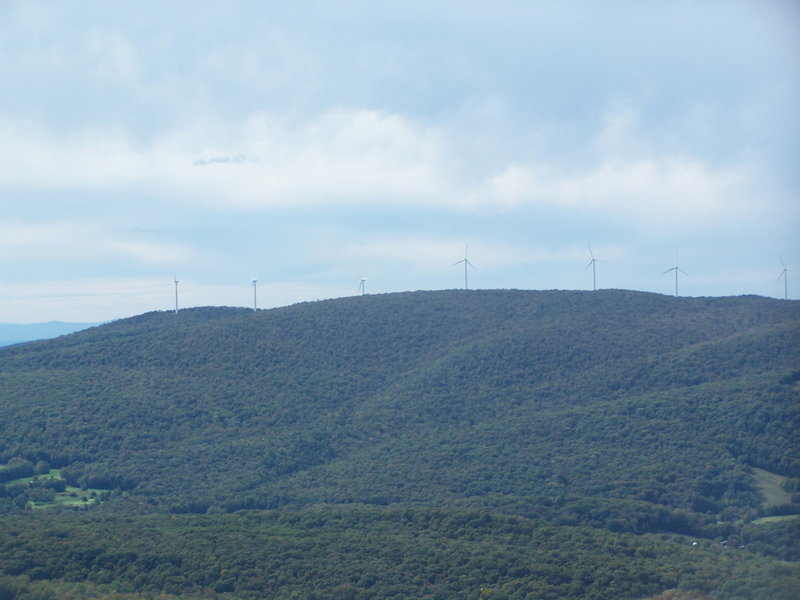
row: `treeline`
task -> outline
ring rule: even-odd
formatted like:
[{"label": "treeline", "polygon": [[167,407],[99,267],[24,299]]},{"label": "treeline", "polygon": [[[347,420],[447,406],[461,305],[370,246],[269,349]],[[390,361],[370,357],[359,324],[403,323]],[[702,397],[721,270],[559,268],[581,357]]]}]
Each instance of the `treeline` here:
[{"label": "treeline", "polygon": [[13,480],[33,476],[36,472],[35,465],[30,461],[20,457],[14,457],[9,460],[7,464],[0,466],[0,482],[10,481]]}]

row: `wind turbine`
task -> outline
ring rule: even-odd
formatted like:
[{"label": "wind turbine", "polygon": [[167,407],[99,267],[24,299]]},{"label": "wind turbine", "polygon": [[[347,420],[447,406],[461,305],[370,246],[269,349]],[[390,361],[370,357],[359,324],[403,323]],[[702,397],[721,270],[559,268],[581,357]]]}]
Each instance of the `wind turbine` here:
[{"label": "wind turbine", "polygon": [[175,289],[175,314],[179,313],[178,312],[178,285],[179,281],[177,279],[175,274],[173,274],[173,277]]},{"label": "wind turbine", "polygon": [[359,287],[358,289],[362,296],[365,295],[365,283],[368,279],[369,278],[363,276],[359,273],[358,273],[360,280]]},{"label": "wind turbine", "polygon": [[464,259],[453,263],[453,265],[464,264],[464,276],[465,282],[464,289],[467,290],[468,288],[468,267],[474,267],[467,257],[468,251],[468,243],[465,249]]},{"label": "wind turbine", "polygon": [[680,272],[685,275],[689,275],[679,267],[677,263],[677,251],[676,253],[675,266],[663,272],[661,275],[669,273],[674,271],[675,281],[675,296],[678,297],[678,273]]},{"label": "wind turbine", "polygon": [[788,271],[791,269],[788,269],[780,256],[779,258],[783,269],[777,278],[776,281],[781,279],[782,276],[784,280],[784,300],[788,299]]},{"label": "wind turbine", "polygon": [[593,275],[593,291],[596,291],[596,262],[601,259],[595,258],[590,245],[589,248],[591,259],[584,269],[584,271],[591,266]]},{"label": "wind turbine", "polygon": [[257,311],[257,279],[255,276],[251,276],[252,281],[253,293],[253,307],[254,311]]}]

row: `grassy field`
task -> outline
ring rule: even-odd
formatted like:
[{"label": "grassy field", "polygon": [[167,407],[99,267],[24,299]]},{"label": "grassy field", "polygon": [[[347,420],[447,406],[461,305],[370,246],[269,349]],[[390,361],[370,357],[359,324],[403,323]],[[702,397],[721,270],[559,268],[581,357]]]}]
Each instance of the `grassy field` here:
[{"label": "grassy field", "polygon": [[[81,488],[67,485],[63,492],[56,492],[53,501],[30,501],[29,506],[33,509],[45,509],[56,506],[69,507],[73,508],[92,505],[100,503],[109,490],[94,488]],[[42,487],[47,488],[46,481],[56,481],[62,479],[60,469],[51,469],[48,473],[35,475],[16,479],[5,482],[5,485],[22,485],[30,487]]]},{"label": "grassy field", "polygon": [[12,480],[5,482],[7,485],[20,484],[30,485],[35,480],[44,481],[61,479],[61,474],[60,469],[50,469],[48,473],[44,474],[39,474]]},{"label": "grassy field", "polygon": [[95,489],[84,489],[76,487],[67,486],[64,492],[56,494],[53,502],[29,502],[32,509],[44,509],[56,506],[73,507],[88,506],[101,502],[102,493],[109,490]]},{"label": "grassy field", "polygon": [[786,477],[757,468],[752,468],[754,478],[761,492],[765,497],[764,509],[791,503],[791,494],[782,487]]},{"label": "grassy field", "polygon": [[793,520],[796,519],[800,519],[800,515],[781,515],[777,516],[762,517],[754,520],[752,522],[757,525],[776,522]]}]

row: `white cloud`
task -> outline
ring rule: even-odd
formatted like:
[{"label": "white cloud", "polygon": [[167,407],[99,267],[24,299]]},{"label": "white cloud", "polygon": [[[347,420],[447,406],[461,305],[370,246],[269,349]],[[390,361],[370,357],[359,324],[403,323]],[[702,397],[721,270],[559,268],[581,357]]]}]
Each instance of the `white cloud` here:
[{"label": "white cloud", "polygon": [[105,131],[87,131],[62,139],[51,138],[37,126],[27,123],[4,120],[0,122],[0,137],[5,141],[0,147],[0,162],[4,167],[0,172],[0,185],[12,188],[29,190],[63,188],[95,189],[101,187],[128,185],[153,174],[153,156],[133,150],[123,135]]},{"label": "white cloud", "polygon": [[260,115],[251,117],[242,128],[238,151],[249,159],[242,164],[215,165],[202,171],[185,175],[214,190],[216,197],[225,197],[228,202],[252,208],[336,203],[368,205],[373,202],[418,202],[446,192],[448,183],[441,168],[445,150],[435,131],[425,130],[398,116],[360,110],[332,110],[308,122],[293,124]]},{"label": "white cloud", "polygon": [[111,260],[124,260],[149,265],[173,265],[190,257],[193,251],[179,244],[162,242],[156,239],[140,239],[135,233],[111,230],[101,225],[88,222],[68,221],[45,221],[32,223],[9,221],[0,221],[0,249],[5,257],[13,257],[15,262],[30,260],[50,260],[54,261],[73,260],[88,262],[101,262]]},{"label": "white cloud", "polygon": [[442,167],[443,149],[435,131],[425,130],[400,117],[369,111],[334,110],[301,125],[255,115],[234,129],[238,135],[222,134],[218,142],[214,135],[223,127],[211,126],[207,131],[170,133],[149,148],[137,149],[122,136],[87,132],[62,140],[51,139],[40,131],[5,121],[0,124],[0,136],[9,142],[0,147],[0,163],[7,165],[0,176],[0,185],[31,189],[70,187],[96,188],[147,185],[165,187],[178,197],[184,195],[210,203],[253,208],[336,202],[370,203],[378,197],[398,201],[425,202],[448,192]]},{"label": "white cloud", "polygon": [[487,195],[502,206],[545,205],[603,213],[608,212],[658,227],[668,224],[700,222],[712,218],[727,220],[740,217],[750,206],[749,201],[750,173],[747,167],[713,169],[697,160],[680,157],[666,157],[658,159],[636,159],[629,162],[610,161],[582,170],[570,170],[538,165],[511,165],[489,181]]},{"label": "white cloud", "polygon": [[7,166],[0,175],[0,185],[19,188],[121,188],[144,185],[164,192],[175,201],[189,200],[229,208],[255,209],[325,205],[404,205],[479,210],[537,205],[615,213],[646,222],[688,223],[703,219],[740,217],[751,203],[748,195],[754,175],[747,165],[714,167],[691,155],[642,156],[626,150],[627,124],[636,118],[631,115],[611,116],[597,137],[598,146],[609,150],[596,163],[569,167],[544,160],[509,163],[499,171],[479,178],[458,147],[458,138],[436,128],[426,128],[400,116],[371,111],[335,109],[319,115],[316,119],[297,123],[257,114],[230,128],[215,123],[195,131],[176,132],[162,137],[152,147],[136,148],[120,135],[89,132],[59,141],[7,121],[0,123],[0,137],[10,141],[0,149],[0,162]]}]

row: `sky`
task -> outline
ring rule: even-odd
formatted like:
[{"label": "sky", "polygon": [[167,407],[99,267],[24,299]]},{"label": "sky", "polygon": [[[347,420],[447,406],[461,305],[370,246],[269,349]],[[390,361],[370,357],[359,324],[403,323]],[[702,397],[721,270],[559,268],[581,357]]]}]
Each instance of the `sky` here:
[{"label": "sky", "polygon": [[790,298],[800,298],[800,2],[778,0],[633,1],[312,1],[272,2],[0,0],[0,323],[100,322],[174,307],[177,278],[180,306],[253,306],[253,277],[259,309],[357,294],[363,277],[367,294],[465,287],[462,259],[467,251],[470,289],[593,289],[591,256],[596,257],[596,286],[675,294],[674,266],[680,266],[679,293],[686,296],[759,295],[784,298],[784,266]]}]

